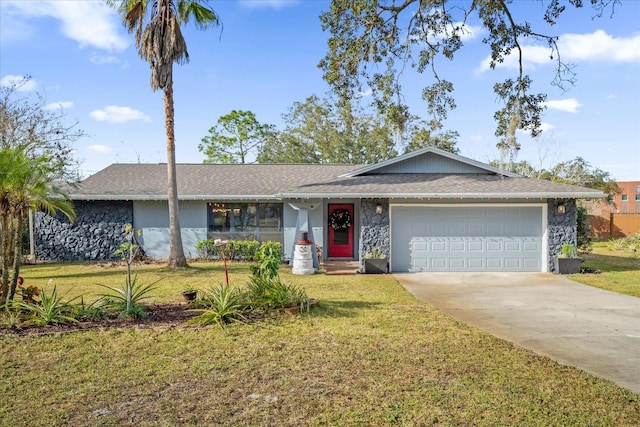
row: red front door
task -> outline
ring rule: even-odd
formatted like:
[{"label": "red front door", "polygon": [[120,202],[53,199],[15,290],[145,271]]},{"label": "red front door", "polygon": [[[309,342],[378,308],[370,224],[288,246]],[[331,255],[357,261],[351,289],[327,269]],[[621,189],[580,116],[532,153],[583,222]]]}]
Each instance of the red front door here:
[{"label": "red front door", "polygon": [[328,257],[333,258],[353,258],[354,223],[353,219],[354,215],[354,204],[328,204]]}]

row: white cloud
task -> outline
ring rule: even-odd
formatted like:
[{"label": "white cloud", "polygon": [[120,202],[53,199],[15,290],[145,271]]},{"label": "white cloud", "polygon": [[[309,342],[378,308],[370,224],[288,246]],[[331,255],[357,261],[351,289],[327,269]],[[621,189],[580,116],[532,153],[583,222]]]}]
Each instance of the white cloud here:
[{"label": "white cloud", "polygon": [[463,25],[462,21],[454,24],[454,26],[462,26],[463,30],[459,34],[462,40],[465,41],[477,38],[481,36],[485,31],[483,27],[479,26],[475,26],[467,24]]},{"label": "white cloud", "polygon": [[477,135],[471,135],[469,138],[469,140],[476,142],[483,140],[483,136],[479,134],[475,134]]},{"label": "white cloud", "polygon": [[71,108],[73,106],[73,102],[69,101],[57,101],[59,102],[54,102],[46,105],[44,108],[46,110],[55,110],[62,109],[62,110]]},{"label": "white cloud", "polygon": [[127,107],[113,105],[109,105],[102,109],[95,110],[90,113],[90,116],[97,121],[113,123],[124,123],[129,121],[140,120],[147,122],[151,121],[149,117],[140,111]]},{"label": "white cloud", "polygon": [[120,62],[120,59],[118,57],[111,55],[101,55],[97,53],[92,53],[89,58],[89,61],[93,63],[98,65],[107,64],[115,64]]},{"label": "white cloud", "polygon": [[286,7],[293,6],[299,3],[299,0],[241,0],[240,3],[243,7],[251,9],[264,9],[269,8],[277,10],[281,9]]},{"label": "white cloud", "polygon": [[373,90],[369,88],[356,94],[355,97],[355,98],[360,99],[368,97],[372,95],[373,91]]},{"label": "white cloud", "polygon": [[542,122],[540,128],[542,132],[547,132],[553,129],[554,127],[554,126],[548,123],[544,122]]},{"label": "white cloud", "polygon": [[25,77],[27,76],[9,75],[5,75],[0,81],[0,85],[4,87],[15,87],[17,91],[26,92],[35,90],[37,86],[37,82],[33,79]]},{"label": "white cloud", "polygon": [[100,1],[50,1],[3,1],[3,12],[19,20],[23,27],[32,31],[36,28],[27,24],[28,19],[32,17],[50,17],[61,21],[61,31],[67,37],[78,42],[81,48],[89,46],[108,51],[122,51],[128,46],[128,39],[119,35],[117,30],[118,20],[116,11]]},{"label": "white cloud", "polygon": [[104,145],[98,144],[88,146],[86,150],[90,152],[101,154],[107,154],[111,152],[113,148]]},{"label": "white cloud", "polygon": [[619,62],[640,62],[640,33],[630,37],[613,37],[602,30],[598,30],[591,34],[566,34],[560,37],[559,44],[563,57],[573,61],[596,61]]},{"label": "white cloud", "polygon": [[[601,29],[589,34],[564,34],[559,37],[558,46],[563,62],[597,61],[604,62],[629,62],[636,63],[640,62],[640,33],[627,37],[613,37]],[[533,69],[536,65],[547,64],[555,60],[551,58],[552,53],[549,47],[536,45],[522,45],[524,68]],[[496,64],[496,68],[518,68],[518,55],[515,49],[503,62]],[[481,63],[478,71],[485,71],[489,69],[490,57],[486,57]]]},{"label": "white cloud", "polygon": [[574,98],[569,98],[562,100],[550,100],[545,103],[546,107],[550,109],[568,112],[573,113],[577,113],[578,108],[583,105]]}]

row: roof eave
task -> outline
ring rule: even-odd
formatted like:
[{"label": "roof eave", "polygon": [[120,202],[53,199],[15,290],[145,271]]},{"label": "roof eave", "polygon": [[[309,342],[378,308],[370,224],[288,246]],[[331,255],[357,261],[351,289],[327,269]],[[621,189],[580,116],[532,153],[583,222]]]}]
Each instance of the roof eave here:
[{"label": "roof eave", "polygon": [[279,195],[279,199],[321,198],[345,199],[349,198],[362,199],[374,198],[387,199],[407,198],[416,199],[432,198],[453,199],[525,199],[529,198],[542,199],[596,199],[604,197],[604,193],[594,192],[580,192],[576,193],[560,192],[536,192],[502,193],[497,192],[483,193],[396,193],[375,193],[371,192],[361,193],[336,193],[326,192],[324,193],[283,193]]},{"label": "roof eave", "polygon": [[[94,195],[72,194],[68,196],[71,200],[92,200],[115,201],[121,200],[150,201],[160,201],[168,199],[167,195]],[[179,195],[178,199],[183,201],[200,200],[278,200],[278,197],[274,195]]]}]

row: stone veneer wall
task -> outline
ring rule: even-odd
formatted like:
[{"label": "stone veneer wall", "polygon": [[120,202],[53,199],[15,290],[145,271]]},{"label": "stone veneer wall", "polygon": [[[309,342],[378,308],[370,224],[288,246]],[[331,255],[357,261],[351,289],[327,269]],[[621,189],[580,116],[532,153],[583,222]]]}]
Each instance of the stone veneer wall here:
[{"label": "stone veneer wall", "polygon": [[42,212],[35,213],[35,236],[36,258],[40,260],[109,260],[117,258],[113,253],[125,240],[127,235],[124,230],[125,224],[133,224],[133,202],[115,201],[74,201],[74,207],[76,214],[76,220],[72,223],[64,216],[59,214],[54,217]]},{"label": "stone veneer wall", "polygon": [[[555,271],[554,261],[563,244],[568,243],[575,245],[577,244],[577,216],[576,201],[573,199],[556,199],[548,201],[548,247],[549,251],[548,255],[549,271]],[[557,212],[557,205],[564,202],[565,208],[565,213],[561,214]]]},{"label": "stone veneer wall", "polygon": [[[359,254],[359,262],[362,269],[364,266],[363,258],[366,253],[378,248],[387,256],[389,256],[390,250],[390,229],[389,206],[388,200],[365,199],[360,202],[360,231]],[[382,206],[382,214],[375,213],[378,205]]]}]

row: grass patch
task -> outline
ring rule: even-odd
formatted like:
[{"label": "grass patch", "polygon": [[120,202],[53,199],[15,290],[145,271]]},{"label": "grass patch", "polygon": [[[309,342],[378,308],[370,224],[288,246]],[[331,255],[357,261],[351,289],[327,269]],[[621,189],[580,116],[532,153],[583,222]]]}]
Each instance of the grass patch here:
[{"label": "grass patch", "polygon": [[[284,426],[423,425],[554,425],[635,426],[640,418],[640,396],[572,367],[564,366],[456,321],[412,297],[390,276],[355,275],[351,276],[293,276],[284,268],[282,279],[305,289],[309,296],[320,299],[320,305],[307,315],[279,318],[253,324],[233,324],[225,328],[117,329],[91,330],[55,335],[0,336],[0,425],[23,426],[83,426],[116,425],[157,426],[184,425]],[[78,264],[25,267],[24,279],[45,282],[51,278],[63,291],[101,293],[92,283],[119,284],[125,271]],[[222,265],[195,263],[191,268],[173,273],[158,266],[144,266],[135,269],[144,284],[163,276],[157,291],[159,301],[176,302],[186,281],[197,287],[223,282]],[[230,264],[230,281],[239,285],[248,282],[248,264]]]},{"label": "grass patch", "polygon": [[638,253],[630,250],[613,250],[609,248],[606,242],[599,242],[594,243],[593,252],[585,255],[580,255],[584,258],[583,267],[600,270],[602,274],[577,274],[569,276],[572,280],[603,289],[637,297],[640,297],[640,258]]}]

